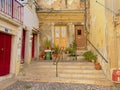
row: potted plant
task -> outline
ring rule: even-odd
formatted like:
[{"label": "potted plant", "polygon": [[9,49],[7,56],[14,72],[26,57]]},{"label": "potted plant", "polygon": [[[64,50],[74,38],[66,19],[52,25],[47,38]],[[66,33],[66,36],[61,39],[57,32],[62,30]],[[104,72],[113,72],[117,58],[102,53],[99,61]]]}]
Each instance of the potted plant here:
[{"label": "potted plant", "polygon": [[47,49],[51,49],[51,42],[47,40],[45,40],[44,43],[45,48]]},{"label": "potted plant", "polygon": [[95,69],[97,70],[101,70],[101,66],[99,62],[95,62]]},{"label": "potted plant", "polygon": [[54,51],[52,55],[52,58],[57,58],[59,51],[59,46],[55,45],[54,46]]},{"label": "potted plant", "polygon": [[45,52],[42,52],[39,57],[40,57],[40,60],[45,60]]},{"label": "potted plant", "polygon": [[75,39],[71,45],[70,43],[70,46],[66,48],[66,53],[69,54],[69,52],[71,56],[75,56],[76,45],[75,41]]},{"label": "potted plant", "polygon": [[88,61],[92,61],[93,60],[93,56],[94,56],[93,52],[89,51],[87,53],[86,51],[83,55]]},{"label": "potted plant", "polygon": [[93,55],[92,58],[93,62],[95,63],[96,62],[98,58],[97,55]]},{"label": "potted plant", "polygon": [[66,54],[69,54],[71,50],[70,46],[69,48],[68,46],[66,49]]}]

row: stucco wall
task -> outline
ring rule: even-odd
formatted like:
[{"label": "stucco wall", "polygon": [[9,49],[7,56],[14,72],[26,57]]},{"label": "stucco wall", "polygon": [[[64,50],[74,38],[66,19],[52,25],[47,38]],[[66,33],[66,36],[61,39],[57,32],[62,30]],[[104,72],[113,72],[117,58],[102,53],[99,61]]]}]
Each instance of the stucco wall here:
[{"label": "stucco wall", "polygon": [[60,10],[67,9],[71,9],[74,10],[72,9],[76,10],[75,9],[79,10],[81,8],[80,4],[80,0],[37,0],[40,7],[45,9],[46,8],[51,8],[55,10]]},{"label": "stucco wall", "polygon": [[[107,44],[107,37],[106,24],[107,20],[106,22],[105,10],[104,7],[103,7],[99,4],[95,1],[97,0],[90,0],[90,18],[91,16],[90,25],[90,30],[89,39],[92,43],[100,52],[107,60],[109,62]],[[109,79],[110,77],[110,71],[109,64],[110,63],[106,63],[101,56],[97,53],[93,47],[92,48],[90,44],[91,49],[98,55],[98,60],[101,64],[104,72],[107,76]],[[99,0],[99,1],[102,5],[106,5],[105,4],[104,0]]]},{"label": "stucco wall", "polygon": [[[110,80],[111,78],[112,70],[117,68],[118,63],[120,63],[119,60],[119,55],[120,51],[118,50],[120,50],[118,46],[120,44],[119,40],[120,42],[119,35],[119,24],[116,28],[115,26],[115,22],[114,19],[115,15],[114,11],[116,12],[119,7],[119,1],[115,0],[111,1],[111,2],[107,0],[97,0],[99,2],[96,2],[96,0],[92,0],[90,2],[90,18],[91,16],[90,24],[91,24],[89,37],[91,41],[95,46],[101,53],[106,59],[109,62],[107,63],[105,62],[100,55],[98,55],[99,59],[99,61],[101,64],[104,72]],[[95,53],[97,54],[95,50],[92,48]]]},{"label": "stucco wall", "polygon": [[25,6],[24,9],[24,19],[23,24],[29,28],[31,30],[34,28],[32,27],[37,28],[39,27],[39,23],[37,15],[35,11],[35,7],[33,7],[33,9],[28,6]]},{"label": "stucco wall", "polygon": [[[10,34],[12,36],[11,47],[11,51],[10,66],[10,74],[8,76],[0,77],[1,78],[7,77],[6,78],[10,75],[12,76],[17,74],[19,70],[20,63],[16,63],[19,62],[20,62],[21,47],[20,43],[18,43],[22,41],[19,39],[19,38],[21,34],[21,30],[22,24],[18,24],[18,23],[11,19],[7,19],[7,16],[6,18],[2,18],[0,17],[1,18],[0,21],[0,32],[5,32],[3,33]],[[5,29],[6,27],[8,31],[5,31]],[[8,21],[7,20],[9,20],[9,24]],[[11,22],[13,23],[10,23]]]}]

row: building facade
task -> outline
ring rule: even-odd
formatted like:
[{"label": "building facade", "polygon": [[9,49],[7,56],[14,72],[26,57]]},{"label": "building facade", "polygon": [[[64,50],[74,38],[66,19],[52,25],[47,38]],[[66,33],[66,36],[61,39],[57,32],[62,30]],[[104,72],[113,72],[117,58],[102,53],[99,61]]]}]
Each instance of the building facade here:
[{"label": "building facade", "polygon": [[0,57],[0,80],[5,80],[3,79],[9,78],[15,75],[18,71],[17,67],[19,66],[20,60],[20,50],[19,45],[20,43],[19,34],[21,31],[22,26],[23,22],[23,5],[22,5],[18,2],[15,0],[0,0],[0,43],[1,41],[0,48],[0,54],[1,52]]},{"label": "building facade", "polygon": [[[88,38],[90,42],[94,45],[95,48],[93,48],[93,46],[88,43],[89,44],[88,47],[90,47],[99,57],[99,62],[101,63],[102,67],[102,68],[108,79],[112,80],[112,74],[114,69],[115,69],[119,70],[120,66],[120,62],[119,57],[120,51],[119,46],[118,48],[120,42],[119,35],[119,12],[120,14],[119,9],[120,9],[119,4],[120,4],[119,0],[110,0],[112,1],[104,0],[91,0],[90,3],[90,25]],[[96,48],[99,52],[100,54],[94,49]]]},{"label": "building facade", "polygon": [[20,3],[18,0],[0,0],[0,43],[1,41],[0,48],[0,81],[5,79],[10,78],[17,75],[19,72],[21,63],[25,62],[26,63],[30,63],[31,59],[34,58],[38,58],[39,48],[39,36],[40,35],[36,34],[36,29],[38,29],[38,19],[35,10],[35,6],[33,3],[32,6],[26,5],[28,4],[23,4],[22,0]]},{"label": "building facade", "polygon": [[[40,23],[39,25],[39,29],[42,34],[41,35],[41,49],[43,49],[45,39],[46,40],[53,42],[51,43],[57,45],[60,47],[62,47],[66,48],[70,46],[70,44],[71,44],[75,41],[77,45],[77,48],[81,49],[85,49],[86,47],[86,43],[84,29],[85,31],[84,23],[85,25],[84,12],[84,2],[83,2],[79,0],[62,0],[64,1],[58,0],[45,0],[47,1],[41,0],[37,0],[39,7],[37,10],[37,12],[39,19]],[[80,41],[82,42],[79,42]]]}]

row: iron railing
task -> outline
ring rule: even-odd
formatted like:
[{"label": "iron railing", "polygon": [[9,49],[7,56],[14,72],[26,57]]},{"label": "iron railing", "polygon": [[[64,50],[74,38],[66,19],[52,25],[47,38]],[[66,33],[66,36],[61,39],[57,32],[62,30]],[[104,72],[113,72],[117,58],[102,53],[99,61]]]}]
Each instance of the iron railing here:
[{"label": "iron railing", "polygon": [[64,48],[60,48],[59,51],[58,56],[55,60],[54,63],[56,66],[56,77],[58,77],[58,64],[61,59],[62,58],[63,58],[62,54],[63,55]]},{"label": "iron railing", "polygon": [[106,63],[108,63],[107,59],[100,53],[100,51],[90,42],[91,41],[87,39],[87,40],[97,52],[103,59]]},{"label": "iron railing", "polygon": [[0,12],[2,12],[7,15],[8,15],[12,18],[17,20],[21,22],[23,22],[23,16],[24,12],[23,11],[24,9],[22,4],[21,4],[16,0],[0,0]]}]

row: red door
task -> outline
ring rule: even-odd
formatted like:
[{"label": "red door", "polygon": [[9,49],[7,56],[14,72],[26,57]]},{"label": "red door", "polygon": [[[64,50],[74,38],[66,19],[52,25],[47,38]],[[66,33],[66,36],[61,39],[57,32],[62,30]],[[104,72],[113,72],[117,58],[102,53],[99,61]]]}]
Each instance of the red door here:
[{"label": "red door", "polygon": [[21,58],[22,62],[21,60],[22,64],[24,62],[25,54],[25,38],[26,34],[25,30],[23,30],[22,37],[22,49],[21,54]]},{"label": "red door", "polygon": [[33,33],[32,44],[32,58],[34,58],[34,47],[35,35]]},{"label": "red door", "polygon": [[10,65],[11,51],[11,35],[3,34],[5,33],[0,33],[0,76],[6,75],[9,74],[10,70]]}]

